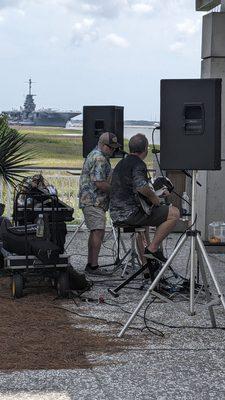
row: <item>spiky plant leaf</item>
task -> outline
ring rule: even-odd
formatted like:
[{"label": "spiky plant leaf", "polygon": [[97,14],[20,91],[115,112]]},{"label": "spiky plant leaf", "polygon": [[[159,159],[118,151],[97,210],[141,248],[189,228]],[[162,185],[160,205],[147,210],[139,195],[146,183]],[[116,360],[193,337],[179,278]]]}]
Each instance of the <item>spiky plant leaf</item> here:
[{"label": "spiky plant leaf", "polygon": [[31,150],[26,148],[27,141],[27,135],[23,134],[12,128],[8,126],[7,117],[3,115],[0,115],[0,174],[6,182],[14,186],[16,185],[16,182],[20,182],[23,177],[21,174],[23,172],[22,168],[29,166],[28,161],[34,158],[35,152]]}]

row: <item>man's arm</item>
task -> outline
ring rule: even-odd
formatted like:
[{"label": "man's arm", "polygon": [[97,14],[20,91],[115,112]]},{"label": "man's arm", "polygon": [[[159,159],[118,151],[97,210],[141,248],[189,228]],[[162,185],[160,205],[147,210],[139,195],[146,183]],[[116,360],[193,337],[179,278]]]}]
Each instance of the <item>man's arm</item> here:
[{"label": "man's arm", "polygon": [[92,183],[93,181],[97,188],[98,189],[104,192],[109,192],[110,190],[110,183],[109,178],[107,175],[108,162],[106,161],[105,157],[101,156],[99,156],[95,158],[93,165],[90,172],[90,176]]},{"label": "man's arm", "polygon": [[149,185],[149,181],[147,175],[147,168],[145,163],[143,162],[144,163],[140,163],[134,167],[133,172],[133,183],[134,189],[142,195],[154,205],[160,205],[160,201],[156,194],[155,194],[154,190],[151,189]]},{"label": "man's arm", "polygon": [[155,191],[152,191],[148,185],[146,185],[142,187],[138,187],[137,190],[140,193],[145,197],[154,205],[160,205],[160,201],[159,199],[154,192]]},{"label": "man's arm", "polygon": [[105,181],[95,181],[95,184],[98,189],[104,192],[108,192],[110,191],[110,187],[111,187],[109,183]]}]

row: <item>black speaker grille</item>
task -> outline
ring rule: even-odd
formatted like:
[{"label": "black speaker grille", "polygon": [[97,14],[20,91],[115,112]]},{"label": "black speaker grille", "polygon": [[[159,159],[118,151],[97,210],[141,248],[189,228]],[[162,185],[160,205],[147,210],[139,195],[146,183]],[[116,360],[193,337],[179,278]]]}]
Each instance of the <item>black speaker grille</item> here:
[{"label": "black speaker grille", "polygon": [[[99,137],[103,132],[108,131],[116,134],[118,141],[122,146],[123,150],[124,142],[124,116],[123,118],[124,107],[116,106],[84,106],[83,109],[83,157],[86,158],[90,151],[97,145]],[[120,157],[120,154],[116,153],[115,152],[114,157]]]},{"label": "black speaker grille", "polygon": [[161,102],[160,145],[160,161],[162,169],[175,170],[189,169],[192,170],[217,170],[221,169],[221,79],[190,79],[186,80],[161,80]]}]

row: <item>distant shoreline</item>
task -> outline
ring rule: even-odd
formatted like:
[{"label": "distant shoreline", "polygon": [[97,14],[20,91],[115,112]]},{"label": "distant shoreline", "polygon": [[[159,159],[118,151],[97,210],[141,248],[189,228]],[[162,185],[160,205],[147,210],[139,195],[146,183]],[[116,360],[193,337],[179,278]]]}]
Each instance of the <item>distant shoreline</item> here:
[{"label": "distant shoreline", "polygon": [[[80,125],[76,125],[65,128],[61,127],[57,127],[35,126],[31,125],[31,126],[16,125],[12,126],[19,131],[23,131],[25,133],[36,132],[44,135],[48,134],[52,137],[59,138],[70,138],[78,139],[83,137],[83,127],[81,123]],[[134,135],[138,133],[142,133],[147,137],[150,144],[152,143],[152,132],[155,126],[153,125],[130,125],[124,124],[124,139],[128,140]],[[154,140],[155,144],[160,144],[160,131],[156,129],[154,136]]]},{"label": "distant shoreline", "polygon": [[[30,125],[16,124],[10,124],[9,122],[9,125],[16,129],[22,128],[25,129],[60,129],[64,130],[73,129],[83,129],[83,123],[80,119],[80,121],[76,121],[76,123],[72,124],[71,125],[67,127],[47,126]],[[124,123],[124,128],[128,127],[131,128],[137,128],[141,127],[146,128],[154,128],[155,124],[159,124],[159,122],[155,121],[151,121],[125,120]]]}]

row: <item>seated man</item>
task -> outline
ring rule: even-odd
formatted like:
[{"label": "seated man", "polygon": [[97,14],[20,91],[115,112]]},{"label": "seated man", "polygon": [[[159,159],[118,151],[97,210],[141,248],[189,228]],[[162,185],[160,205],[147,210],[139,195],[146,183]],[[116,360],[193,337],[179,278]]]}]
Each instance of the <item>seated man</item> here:
[{"label": "seated man", "polygon": [[[160,205],[160,200],[156,195],[154,191],[149,184],[147,171],[147,167],[144,161],[148,153],[148,139],[142,134],[137,134],[129,140],[129,147],[130,153],[115,166],[112,177],[110,197],[110,214],[114,223],[123,223],[132,226],[157,226],[153,241],[144,248],[142,256],[148,259],[156,259],[162,262],[166,261],[160,246],[165,237],[171,232],[179,218],[179,210],[173,206],[164,205]],[[153,205],[152,206],[150,215],[146,213],[142,207],[138,196],[140,195]]]}]

